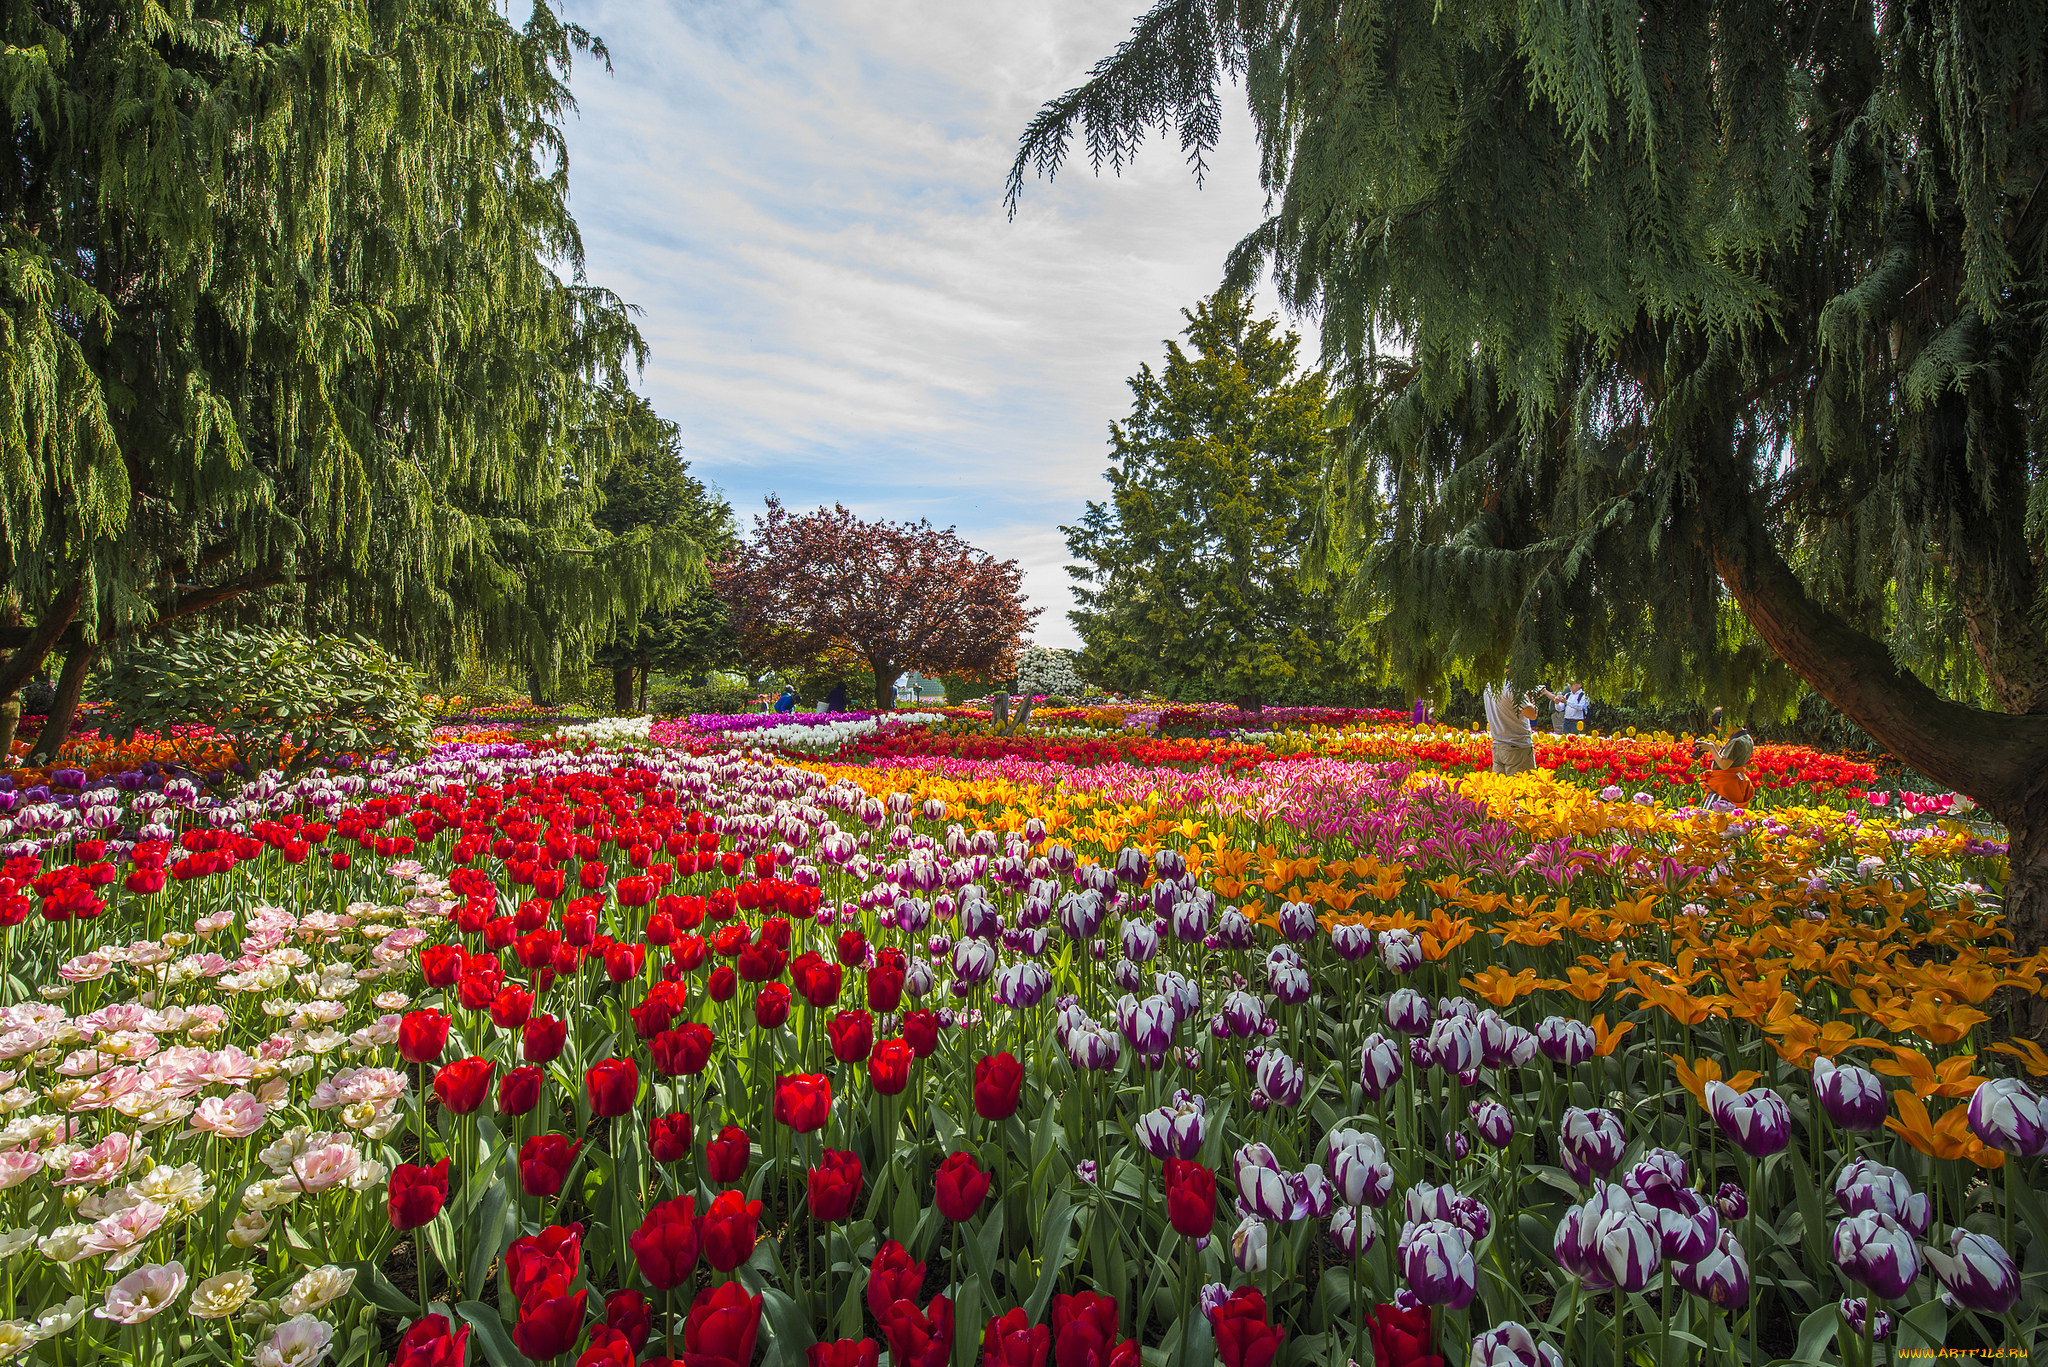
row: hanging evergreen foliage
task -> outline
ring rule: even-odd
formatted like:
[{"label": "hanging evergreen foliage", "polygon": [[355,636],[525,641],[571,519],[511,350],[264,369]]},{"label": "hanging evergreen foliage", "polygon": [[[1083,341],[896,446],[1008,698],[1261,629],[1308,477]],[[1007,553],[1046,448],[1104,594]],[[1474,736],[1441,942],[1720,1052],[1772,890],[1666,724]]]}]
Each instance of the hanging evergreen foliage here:
[{"label": "hanging evergreen foliage", "polygon": [[1227,275],[1238,282],[1268,266],[1291,305],[1316,312],[1354,423],[1336,462],[1323,550],[1359,568],[1356,603],[1418,674],[1530,677],[1546,663],[1605,679],[1640,672],[1667,691],[1766,701],[1790,696],[1788,668],[1909,764],[1986,804],[2014,837],[2008,913],[2024,945],[2048,942],[2048,345],[2048,32],[2038,3],[1709,0],[1671,4],[1401,0],[1162,0],[1084,85],[1049,104],[1026,131],[1010,184],[1062,165],[1077,125],[1095,166],[1123,167],[1151,128],[1175,129],[1197,169],[1218,135],[1222,83],[1241,81],[1253,114],[1273,214],[1236,249]]},{"label": "hanging evergreen foliage", "polygon": [[702,571],[702,557],[679,528],[610,536],[593,524],[598,476],[625,452],[668,437],[626,388],[644,347],[623,301],[584,280],[561,133],[572,57],[603,48],[544,2],[516,27],[491,0],[269,3],[36,0],[0,10],[0,136],[13,174],[0,180],[0,587],[14,622],[1,625],[0,701],[59,647],[89,663],[94,649],[201,611],[369,636],[447,673],[467,650],[528,665],[543,681],[646,608],[671,601]]}]

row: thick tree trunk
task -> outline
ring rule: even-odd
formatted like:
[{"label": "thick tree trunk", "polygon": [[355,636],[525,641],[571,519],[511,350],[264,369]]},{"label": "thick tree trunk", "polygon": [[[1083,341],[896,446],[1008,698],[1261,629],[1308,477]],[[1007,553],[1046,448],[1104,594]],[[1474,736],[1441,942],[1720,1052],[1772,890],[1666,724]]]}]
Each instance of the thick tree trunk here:
[{"label": "thick tree trunk", "polygon": [[1747,479],[1747,462],[1730,459],[1725,446],[1700,460],[1703,538],[1720,578],[1764,641],[1807,683],[1898,758],[1927,776],[1974,799],[2011,834],[2011,875],[2006,891],[2006,921],[2023,955],[2048,946],[2048,715],[1993,713],[1950,702],[1898,666],[1887,649],[1815,602],[1782,556],[1761,517]]},{"label": "thick tree trunk", "polygon": [[0,698],[12,699],[22,686],[40,668],[54,646],[76,617],[83,599],[84,584],[82,578],[70,584],[40,616],[30,638],[0,664]]},{"label": "thick tree trunk", "polygon": [[621,716],[630,714],[633,709],[633,684],[634,668],[629,664],[614,667],[612,671],[613,679],[613,714]]},{"label": "thick tree trunk", "polygon": [[74,648],[67,655],[56,688],[52,707],[35,747],[38,763],[48,763],[56,758],[71,729],[85,678],[98,652],[97,644],[86,644]]},{"label": "thick tree trunk", "polygon": [[888,662],[870,662],[875,680],[875,710],[883,713],[894,709],[897,668]]},{"label": "thick tree trunk", "polygon": [[647,710],[646,700],[647,696],[648,682],[651,670],[647,662],[643,659],[637,666],[638,678],[638,688],[635,715],[644,714]]}]

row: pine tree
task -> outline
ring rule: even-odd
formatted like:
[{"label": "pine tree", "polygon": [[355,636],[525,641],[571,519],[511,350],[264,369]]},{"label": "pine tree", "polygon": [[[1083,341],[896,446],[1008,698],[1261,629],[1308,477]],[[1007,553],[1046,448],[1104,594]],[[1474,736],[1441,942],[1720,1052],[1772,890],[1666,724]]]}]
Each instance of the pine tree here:
[{"label": "pine tree", "polygon": [[1666,689],[1735,701],[1786,696],[1788,667],[1897,756],[1984,804],[2012,836],[2006,914],[2024,948],[2048,943],[2048,489],[2042,424],[2048,416],[2048,32],[2038,3],[1697,0],[1672,4],[1401,0],[1162,0],[1084,85],[1049,104],[1027,131],[1011,179],[1060,167],[1078,124],[1096,166],[1122,167],[1152,127],[1175,129],[1198,170],[1217,137],[1223,82],[1242,79],[1274,212],[1232,255],[1233,280],[1270,267],[1290,304],[1321,315],[1327,353],[1356,416],[1333,472],[1356,496],[1327,543],[1360,562],[1359,604],[1384,606],[1422,664],[1475,677],[1542,667],[1641,670]]},{"label": "pine tree", "polygon": [[1080,609],[1068,614],[1085,645],[1078,665],[1087,678],[1119,692],[1154,690],[1179,698],[1228,698],[1254,710],[1264,701],[1319,701],[1357,681],[1339,616],[1339,585],[1304,589],[1298,571],[1320,501],[1322,468],[1329,443],[1324,376],[1298,368],[1296,334],[1279,332],[1274,319],[1255,319],[1247,301],[1227,292],[1185,313],[1187,348],[1169,340],[1162,371],[1146,366],[1129,382],[1135,400],[1129,419],[1111,426],[1110,504],[1090,503],[1079,525],[1064,527]]},{"label": "pine tree", "polygon": [[0,587],[18,625],[0,629],[0,701],[59,649],[66,650],[60,708],[101,647],[202,612],[368,634],[446,673],[468,651],[526,663],[545,680],[648,605],[673,600],[702,565],[687,537],[668,528],[609,538],[592,523],[598,475],[646,433],[624,399],[643,346],[623,301],[583,280],[561,131],[571,57],[603,48],[543,2],[516,28],[491,0],[311,1],[293,6],[206,0],[33,0],[0,9],[0,135],[12,174],[0,181]]}]

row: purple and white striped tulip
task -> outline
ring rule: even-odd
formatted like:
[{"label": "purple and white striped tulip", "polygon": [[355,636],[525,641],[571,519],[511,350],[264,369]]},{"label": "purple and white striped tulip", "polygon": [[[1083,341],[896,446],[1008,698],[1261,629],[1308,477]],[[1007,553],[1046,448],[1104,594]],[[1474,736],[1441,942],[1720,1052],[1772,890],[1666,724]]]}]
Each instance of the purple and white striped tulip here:
[{"label": "purple and white striped tulip", "polygon": [[1717,1079],[1707,1083],[1704,1092],[1706,1107],[1725,1136],[1753,1157],[1764,1157],[1781,1152],[1790,1144],[1791,1118],[1789,1108],[1781,1096],[1771,1089],[1759,1086],[1741,1094]]},{"label": "purple and white striped tulip", "polygon": [[1737,1310],[1745,1306],[1750,1296],[1751,1276],[1744,1251],[1732,1231],[1724,1228],[1720,1233],[1715,1247],[1700,1259],[1687,1263],[1679,1263],[1673,1266],[1674,1279],[1687,1293],[1727,1310]]},{"label": "purple and white striped tulip", "polygon": [[1882,1129],[1888,1112],[1887,1094],[1882,1082],[1875,1074],[1855,1065],[1837,1065],[1831,1059],[1815,1058],[1812,1073],[1813,1094],[1829,1118],[1843,1129],[1858,1132],[1875,1132]]},{"label": "purple and white striped tulip", "polygon": [[2002,1315],[2011,1310],[2020,1295],[2019,1273],[2006,1249],[1993,1238],[1958,1228],[1951,1233],[1951,1252],[1945,1253],[1930,1246],[1926,1251],[1927,1260],[1942,1283],[1944,1298],[1954,1305],[1987,1314]]},{"label": "purple and white striped tulip", "polygon": [[1894,1326],[1893,1316],[1881,1308],[1875,1311],[1873,1317],[1866,1298],[1844,1298],[1838,1302],[1838,1307],[1852,1335],[1861,1338],[1865,1331],[1866,1317],[1870,1317],[1870,1336],[1874,1342],[1883,1342],[1889,1338]]},{"label": "purple and white striped tulip", "polygon": [[1378,947],[1382,963],[1393,973],[1407,974],[1420,967],[1424,959],[1420,944],[1412,932],[1393,928],[1380,934]]},{"label": "purple and white striped tulip", "polygon": [[1893,1217],[1874,1211],[1868,1211],[1846,1218],[1835,1228],[1832,1244],[1834,1259],[1841,1272],[1885,1300],[1898,1299],[1916,1281],[1922,1269],[1922,1256],[1912,1234]]},{"label": "purple and white striped tulip", "polygon": [[1988,1146],[2015,1157],[2038,1157],[2048,1154],[2048,1103],[2017,1078],[1999,1078],[1982,1083],[1972,1096],[1968,1111],[1968,1125],[1979,1140]]},{"label": "purple and white striped tulip", "polygon": [[1430,1029],[1427,1040],[1436,1067],[1448,1072],[1464,1074],[1477,1068],[1480,1058],[1480,1033],[1477,1023],[1460,1015],[1441,1016]]},{"label": "purple and white striped tulip", "polygon": [[1395,1176],[1380,1139],[1368,1132],[1338,1128],[1329,1134],[1326,1150],[1327,1165],[1339,1202],[1345,1205],[1383,1206],[1393,1191]]},{"label": "purple and white striped tulip", "polygon": [[1494,1148],[1505,1148],[1512,1139],[1515,1132],[1514,1116],[1505,1105],[1498,1101],[1489,1099],[1470,1103],[1467,1108],[1475,1131],[1483,1142]]},{"label": "purple and white striped tulip", "polygon": [[1618,1287],[1632,1292],[1645,1288],[1661,1266],[1661,1251],[1652,1208],[1641,1207],[1620,1185],[1596,1182],[1589,1200],[1567,1210],[1554,1239],[1554,1252],[1560,1265],[1594,1291]]},{"label": "purple and white striped tulip", "polygon": [[1249,1214],[1272,1220],[1289,1220],[1295,1194],[1292,1185],[1271,1149],[1261,1142],[1241,1147],[1233,1156],[1233,1171],[1238,1189],[1237,1200],[1240,1208]]},{"label": "purple and white striped tulip", "polygon": [[1477,1293],[1477,1279],[1472,1236],[1457,1225],[1439,1219],[1404,1225],[1397,1245],[1401,1272],[1417,1301],[1426,1306],[1445,1306],[1458,1311],[1469,1305]]},{"label": "purple and white striped tulip", "polygon": [[1231,1234],[1230,1247],[1232,1262],[1242,1272],[1258,1272],[1265,1270],[1268,1264],[1268,1235],[1265,1222],[1255,1215],[1247,1215]]},{"label": "purple and white striped tulip", "polygon": [[1559,1152],[1564,1167],[1577,1183],[1586,1186],[1594,1177],[1605,1178],[1619,1162],[1628,1144],[1618,1116],[1605,1109],[1586,1110],[1572,1106],[1564,1113],[1559,1132]]},{"label": "purple and white striped tulip", "polygon": [[1519,1322],[1507,1321],[1493,1327],[1472,1340],[1469,1367],[1563,1367],[1563,1360],[1557,1349],[1546,1343],[1539,1342],[1530,1330]]},{"label": "purple and white striped tulip", "polygon": [[1385,1017],[1389,1028],[1400,1034],[1412,1037],[1428,1035],[1434,1020],[1431,1004],[1426,996],[1409,988],[1399,988],[1389,994],[1385,1008]]},{"label": "purple and white striped tulip", "polygon": [[1276,917],[1280,933],[1289,941],[1304,942],[1313,939],[1319,929],[1313,906],[1308,903],[1290,901],[1282,905]]},{"label": "purple and white striped tulip", "polygon": [[1928,1195],[1914,1192],[1908,1179],[1899,1171],[1873,1160],[1859,1159],[1846,1164],[1834,1185],[1834,1197],[1846,1216],[1873,1211],[1896,1219],[1914,1238],[1923,1237],[1932,1222],[1932,1208]]},{"label": "purple and white striped tulip", "polygon": [[1127,920],[1122,925],[1120,935],[1121,948],[1125,957],[1134,963],[1144,964],[1157,955],[1160,947],[1160,935],[1151,923]]},{"label": "purple and white striped tulip", "polygon": [[1299,1065],[1280,1049],[1268,1049],[1260,1059],[1256,1074],[1258,1087],[1276,1104],[1287,1107],[1295,1106],[1300,1102],[1305,1088],[1305,1075]]},{"label": "purple and white striped tulip", "polygon": [[1535,1033],[1538,1050],[1556,1063],[1566,1066],[1577,1066],[1593,1058],[1597,1041],[1590,1027],[1581,1022],[1563,1017],[1550,1017],[1540,1023]]},{"label": "purple and white striped tulip", "polygon": [[1376,1222],[1371,1214],[1350,1205],[1339,1205],[1333,1213],[1329,1233],[1332,1243],[1344,1257],[1358,1257],[1373,1247],[1377,1238]]},{"label": "purple and white striped tulip", "polygon": [[1484,1203],[1475,1198],[1464,1195],[1449,1185],[1438,1186],[1418,1182],[1404,1196],[1403,1214],[1406,1223],[1415,1224],[1437,1221],[1452,1223],[1463,1229],[1476,1241],[1485,1238],[1491,1229],[1491,1215]]},{"label": "purple and white striped tulip", "polygon": [[1361,1085],[1366,1098],[1371,1101],[1378,1101],[1401,1076],[1405,1065],[1401,1045],[1375,1032],[1366,1038],[1361,1049]]},{"label": "purple and white striped tulip", "polygon": [[1367,926],[1357,923],[1341,923],[1332,927],[1330,934],[1331,945],[1338,957],[1348,962],[1357,962],[1371,955],[1373,943],[1372,933]]},{"label": "purple and white striped tulip", "polygon": [[1172,1103],[1157,1110],[1146,1112],[1137,1119],[1134,1128],[1140,1146],[1153,1157],[1191,1160],[1198,1155],[1206,1136],[1206,1098],[1183,1091],[1177,1092]]}]

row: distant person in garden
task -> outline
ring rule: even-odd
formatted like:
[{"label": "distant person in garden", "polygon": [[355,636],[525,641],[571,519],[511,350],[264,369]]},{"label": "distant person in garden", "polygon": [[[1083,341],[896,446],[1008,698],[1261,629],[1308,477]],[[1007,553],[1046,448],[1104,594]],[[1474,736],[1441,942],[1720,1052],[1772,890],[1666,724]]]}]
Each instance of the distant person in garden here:
[{"label": "distant person in garden", "polygon": [[775,712],[785,714],[794,712],[797,702],[797,695],[793,687],[786,685],[774,705]]},{"label": "distant person in garden", "polygon": [[825,712],[830,713],[842,713],[847,710],[848,698],[848,691],[844,680],[836,680],[825,701]]},{"label": "distant person in garden", "polygon": [[1517,697],[1512,681],[1504,679],[1498,686],[1489,686],[1484,695],[1487,724],[1493,748],[1493,773],[1512,775],[1533,771],[1534,766],[1533,732],[1529,722],[1537,716],[1536,705],[1530,696]]},{"label": "distant person in garden", "polygon": [[1756,785],[1746,772],[1754,754],[1754,741],[1746,728],[1738,727],[1728,738],[1717,746],[1704,736],[1695,741],[1696,752],[1711,755],[1710,767],[1702,781],[1707,791],[1734,807],[1746,808],[1755,796]]},{"label": "distant person in garden", "polygon": [[1414,702],[1412,712],[1412,724],[1420,725],[1431,721],[1431,709],[1426,699],[1418,698]]},{"label": "distant person in garden", "polygon": [[1559,731],[1566,734],[1585,734],[1587,730],[1590,701],[1578,680],[1571,680],[1559,702],[1560,715]]}]

